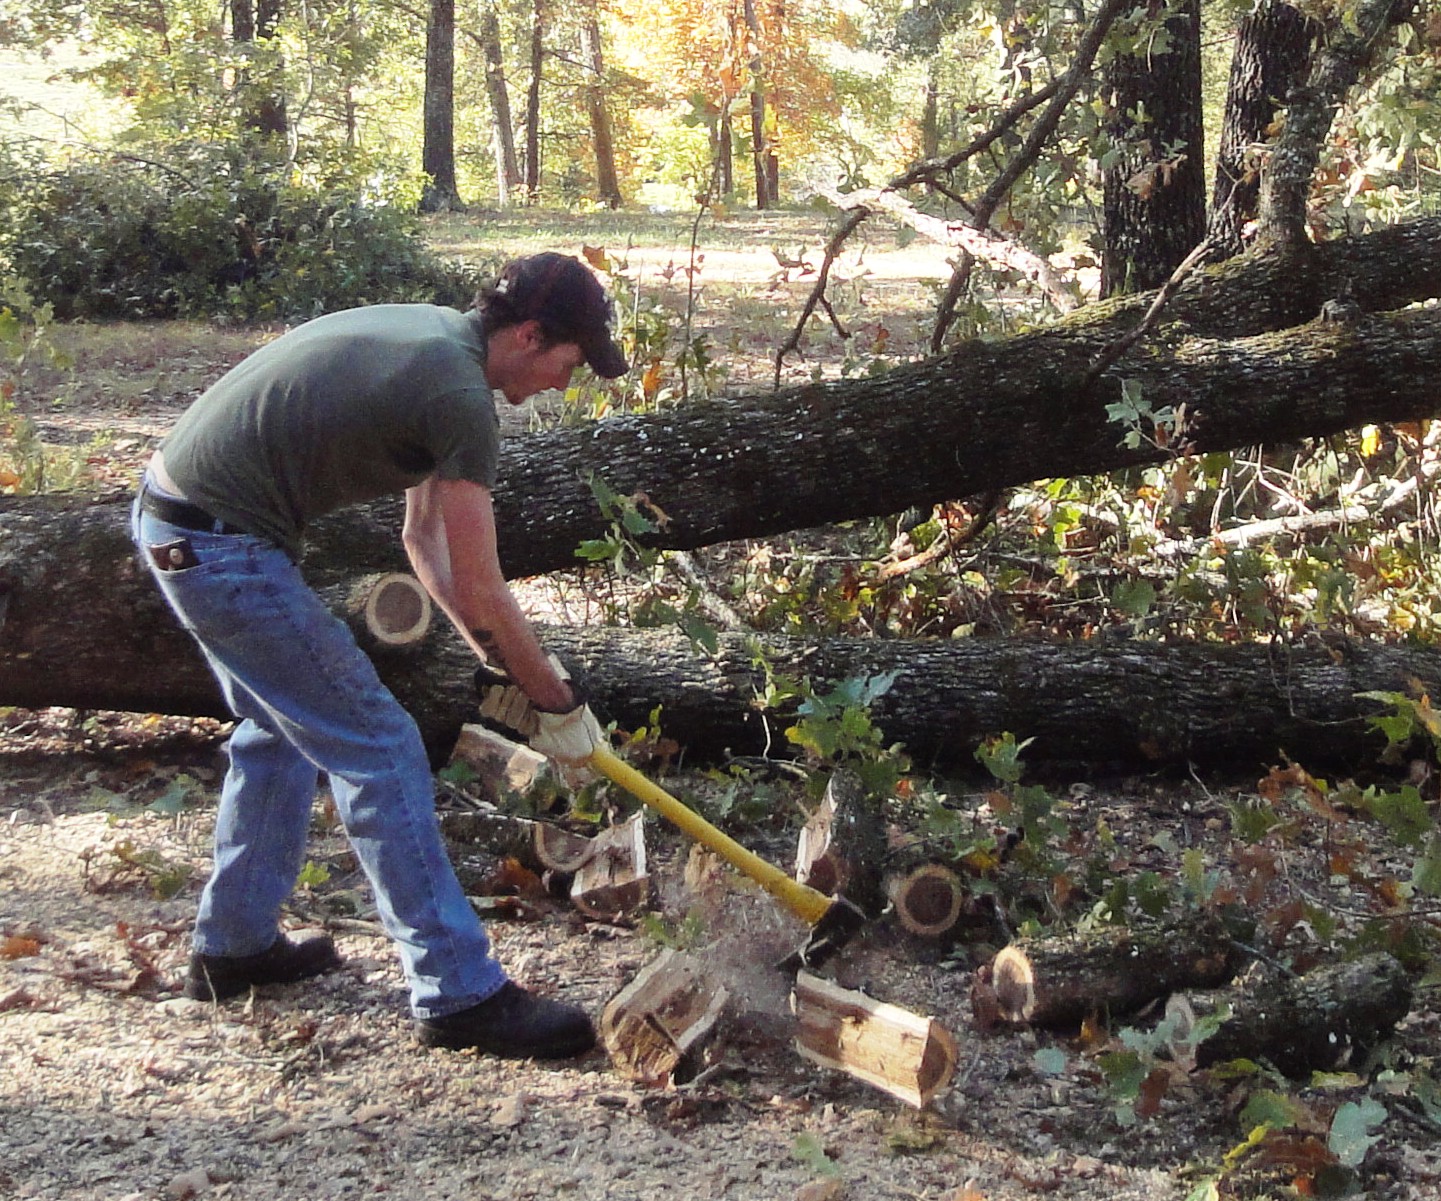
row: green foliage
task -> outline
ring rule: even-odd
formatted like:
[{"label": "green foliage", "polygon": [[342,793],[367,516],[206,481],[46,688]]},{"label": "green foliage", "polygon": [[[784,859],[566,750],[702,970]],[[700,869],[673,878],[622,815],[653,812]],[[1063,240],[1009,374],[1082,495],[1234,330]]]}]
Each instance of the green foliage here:
[{"label": "green foliage", "polygon": [[467,273],[444,265],[425,247],[415,218],[388,197],[343,174],[325,183],[301,181],[237,147],[178,146],[164,163],[122,157],[82,159],[30,178],[17,190],[0,243],[0,252],[32,294],[62,319],[78,317],[135,318],[222,315],[249,318],[302,318],[369,302],[423,300],[469,306],[474,280]]},{"label": "green foliage", "polygon": [[877,676],[842,680],[827,692],[816,692],[808,679],[795,686],[795,693],[800,699],[795,723],[784,730],[787,740],[802,749],[813,762],[829,765],[846,764],[854,770],[869,792],[888,796],[910,766],[899,745],[886,745],[881,731],[874,725],[870,710],[892,687],[899,673],[885,673]]}]

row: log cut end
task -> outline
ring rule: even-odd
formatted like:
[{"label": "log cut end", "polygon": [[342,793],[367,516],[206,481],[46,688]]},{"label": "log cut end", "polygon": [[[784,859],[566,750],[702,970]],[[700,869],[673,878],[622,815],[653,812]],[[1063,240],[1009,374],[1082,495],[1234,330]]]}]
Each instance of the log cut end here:
[{"label": "log cut end", "polygon": [[410,646],[422,639],[429,628],[432,617],[432,601],[425,589],[413,576],[398,572],[365,577],[352,588],[349,608],[363,623],[368,636],[380,647],[391,648]]},{"label": "log cut end", "polygon": [[1035,970],[1025,952],[1014,944],[999,951],[991,965],[991,986],[1000,1019],[1012,1023],[1024,1023],[1030,1020],[1036,1010]]},{"label": "log cut end", "polygon": [[939,864],[926,864],[891,883],[889,891],[897,919],[908,932],[927,938],[938,938],[952,931],[960,921],[967,893],[957,873]]}]

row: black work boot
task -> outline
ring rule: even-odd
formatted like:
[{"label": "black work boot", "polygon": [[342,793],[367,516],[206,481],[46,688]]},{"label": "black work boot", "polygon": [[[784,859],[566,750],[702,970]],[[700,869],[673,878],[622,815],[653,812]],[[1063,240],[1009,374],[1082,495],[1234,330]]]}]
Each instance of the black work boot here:
[{"label": "black work boot", "polygon": [[268,950],[254,955],[238,957],[211,956],[196,952],[192,954],[183,993],[191,999],[207,1001],[224,999],[245,993],[253,986],[292,983],[334,970],[342,964],[333,941],[328,935],[313,933],[308,937],[292,940],[282,933]]},{"label": "black work boot", "polygon": [[595,1032],[589,1017],[576,1006],[537,996],[508,981],[498,992],[480,1004],[443,1017],[416,1020],[416,1038],[424,1046],[458,1050],[472,1048],[498,1056],[512,1058],[560,1059],[581,1055],[595,1046]]}]

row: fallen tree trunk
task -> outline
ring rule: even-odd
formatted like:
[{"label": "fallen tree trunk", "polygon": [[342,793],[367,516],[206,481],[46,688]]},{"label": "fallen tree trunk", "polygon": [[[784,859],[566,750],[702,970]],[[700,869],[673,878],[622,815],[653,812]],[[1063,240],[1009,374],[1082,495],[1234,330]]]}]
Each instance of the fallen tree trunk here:
[{"label": "fallen tree trunk", "polygon": [[1198,917],[1193,921],[1111,928],[1084,933],[1045,934],[1015,942],[1000,951],[973,987],[973,1009],[1003,1022],[1054,1028],[1076,1027],[1087,1018],[1128,1014],[1181,988],[1214,988],[1232,979],[1244,959],[1226,925],[1212,917]]},{"label": "fallen tree trunk", "polygon": [[[668,518],[653,542],[679,550],[893,512],[1055,476],[1087,474],[1163,460],[1169,453],[1147,443],[1128,449],[1104,406],[1118,398],[1121,380],[1139,380],[1154,411],[1186,403],[1189,447],[1201,452],[1329,434],[1364,423],[1419,419],[1435,413],[1433,379],[1441,363],[1441,312],[1388,312],[1441,293],[1441,219],[1428,219],[1321,246],[1253,253],[1194,274],[1165,309],[1169,324],[1088,384],[1090,364],[1106,346],[1142,320],[1150,293],[1090,306],[1044,329],[997,341],[967,343],[955,351],[869,379],[825,383],[512,438],[503,447],[495,511],[507,574],[524,577],[574,565],[576,546],[607,531],[588,481],[597,476],[622,495],[645,494]],[[65,546],[83,552],[93,583],[111,586],[116,565],[131,555],[125,535],[127,499],[119,498],[82,520],[74,500],[0,498],[0,592],[8,582],[16,606],[34,566],[16,556],[38,540],[48,555]],[[339,514],[313,527],[307,565],[318,583],[332,583],[362,572],[407,569],[399,543],[400,502],[394,499]],[[1314,321],[1324,302],[1346,290],[1364,315],[1354,324]]]},{"label": "fallen tree trunk", "polygon": [[[1172,998],[1167,1014],[1179,1016],[1177,1042],[1190,1042],[1197,1066],[1203,1068],[1237,1059],[1266,1060],[1293,1079],[1362,1060],[1367,1052],[1388,1038],[1410,1009],[1413,989],[1402,964],[1389,954],[1374,953],[1350,962],[1318,968],[1301,977],[1287,976],[1259,965],[1229,989],[1213,993]],[[1198,1040],[1191,1034],[1197,1022],[1225,1005],[1230,1013],[1214,1032]]]},{"label": "fallen tree trunk", "polygon": [[[1441,220],[1429,220],[1328,246],[1243,257],[1196,275],[1166,310],[1173,324],[1151,344],[1132,350],[1089,384],[1090,365],[1115,336],[1138,320],[1141,297],[1082,310],[1051,327],[995,342],[978,342],[873,379],[829,382],[762,396],[710,402],[512,439],[503,452],[496,513],[504,563],[510,575],[531,575],[576,563],[575,547],[608,531],[588,482],[598,477],[622,495],[642,494],[666,517],[652,541],[679,550],[885,513],[1057,475],[1084,474],[1155,461],[1167,453],[1145,441],[1131,449],[1105,411],[1125,380],[1135,380],[1154,409],[1186,406],[1186,449],[1201,451],[1332,433],[1359,424],[1431,417],[1435,410],[1434,380],[1441,365],[1441,311],[1428,309],[1285,327],[1309,315],[1346,280],[1362,310],[1403,304],[1441,292]],[[188,643],[176,634],[150,581],[143,578],[125,533],[128,499],[46,498],[0,498],[0,704],[213,713],[218,706]],[[367,572],[405,569],[399,541],[400,501],[392,500],[340,513],[315,525],[306,567],[317,586],[330,587]],[[999,714],[982,693],[942,689],[943,732],[898,733],[926,756],[943,757],[958,738],[1052,723],[1008,703],[1023,688],[1008,677],[993,683],[1008,699]],[[408,668],[375,654],[402,699],[437,696],[414,707],[433,744],[453,736],[462,715],[429,642]],[[1100,744],[1156,745],[1160,760],[1204,747],[1208,738],[1155,736],[1167,714],[1140,714]],[[1291,737],[1294,708],[1242,742],[1242,757]],[[753,720],[722,722],[723,738],[760,728]],[[1346,696],[1327,720],[1355,721]],[[1222,330],[1248,333],[1225,341],[1195,336]],[[1192,725],[1184,708],[1172,724]]]},{"label": "fallen tree trunk", "polygon": [[[1419,647],[1347,642],[1324,646],[1048,642],[1026,639],[904,641],[834,638],[811,642],[777,636],[720,635],[715,657],[702,656],[679,631],[581,627],[540,627],[546,644],[585,671],[596,712],[630,730],[647,724],[658,705],[662,729],[696,758],[788,751],[783,729],[794,720],[793,708],[764,714],[753,703],[767,682],[754,657],[759,646],[777,675],[810,679],[818,693],[848,679],[894,674],[892,688],[872,706],[872,716],[888,741],[902,741],[920,766],[970,763],[981,740],[1005,731],[1033,741],[1025,762],[1098,767],[1185,766],[1263,771],[1284,753],[1309,766],[1343,769],[1373,764],[1384,744],[1364,715],[1383,711],[1358,692],[1408,692],[1414,681],[1434,695],[1441,691],[1441,653]],[[95,611],[64,640],[8,661],[0,675],[0,704],[40,707],[50,705],[225,716],[222,700],[200,658],[159,600],[145,590],[130,612]],[[476,718],[472,654],[451,630],[438,624],[419,648],[374,656],[382,678],[416,718],[429,745],[443,761],[465,723]]]}]

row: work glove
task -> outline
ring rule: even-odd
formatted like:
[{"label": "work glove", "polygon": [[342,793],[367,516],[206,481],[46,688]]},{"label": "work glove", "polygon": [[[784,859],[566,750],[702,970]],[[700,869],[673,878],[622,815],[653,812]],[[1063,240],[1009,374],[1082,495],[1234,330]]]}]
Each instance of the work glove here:
[{"label": "work glove", "polygon": [[537,732],[528,737],[532,749],[566,766],[574,767],[583,765],[604,739],[604,731],[587,704],[583,703],[564,713],[553,713],[533,709]]},{"label": "work glove", "polygon": [[[536,732],[536,711],[533,704],[521,688],[513,682],[509,676],[483,662],[475,671],[475,689],[480,702],[481,715],[514,731],[526,739]],[[564,675],[558,661],[552,656],[552,661]]]}]

